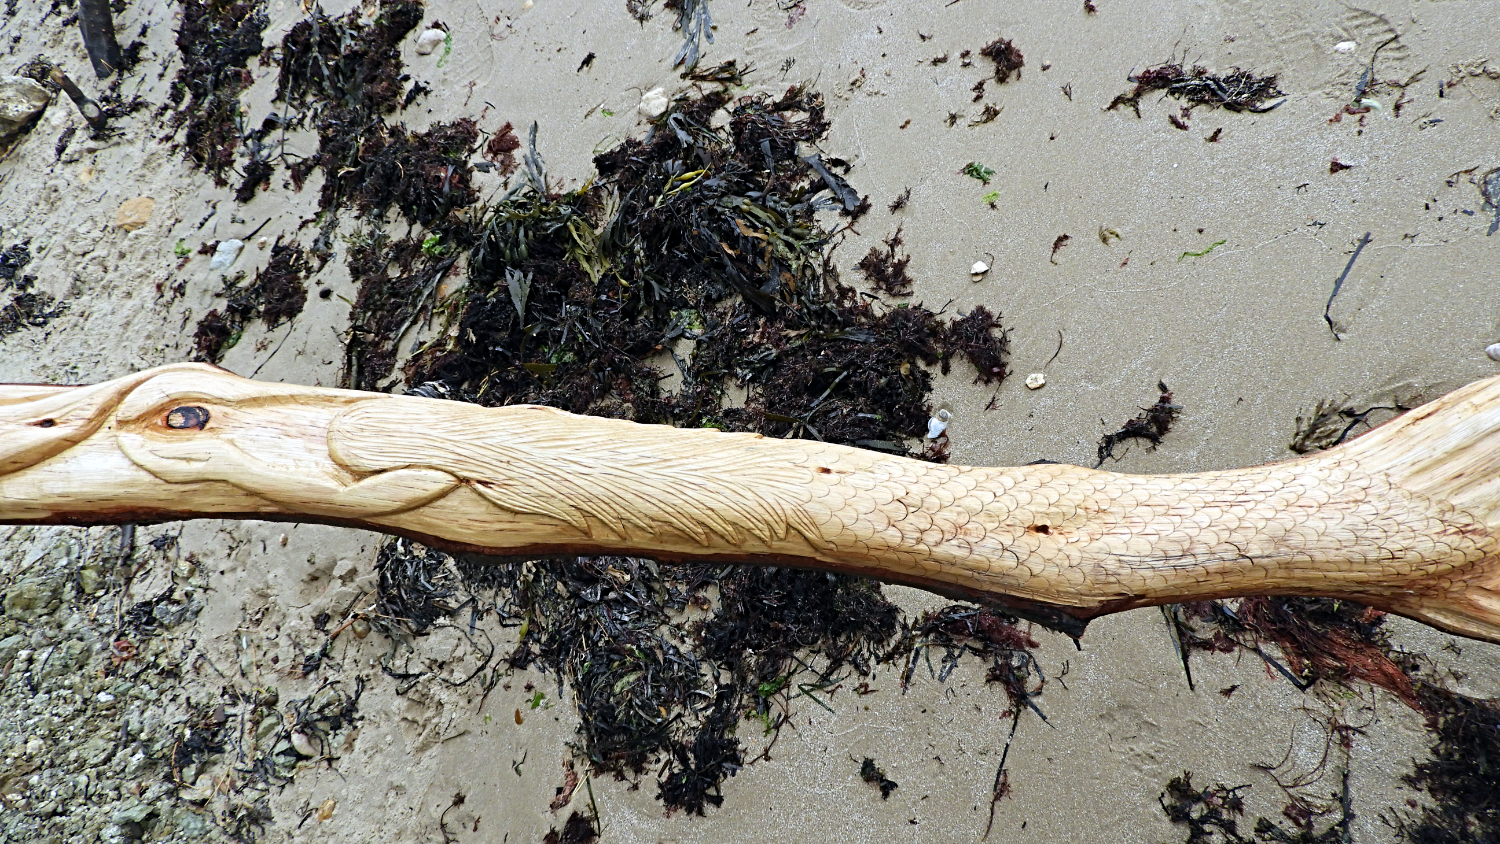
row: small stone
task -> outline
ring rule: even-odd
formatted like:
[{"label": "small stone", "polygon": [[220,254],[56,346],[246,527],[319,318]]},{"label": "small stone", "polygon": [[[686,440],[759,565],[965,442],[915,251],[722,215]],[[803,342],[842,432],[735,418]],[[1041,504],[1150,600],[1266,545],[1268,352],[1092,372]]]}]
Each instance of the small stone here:
[{"label": "small stone", "polygon": [[639,112],[648,118],[654,119],[659,117],[667,111],[670,101],[663,88],[657,87],[644,94],[638,107]]},{"label": "small stone", "polygon": [[301,755],[305,757],[315,757],[319,755],[315,745],[312,739],[307,734],[300,731],[293,731],[290,736],[291,743],[294,750]]},{"label": "small stone", "polygon": [[1039,372],[1028,375],[1025,380],[1025,385],[1028,389],[1035,390],[1039,389],[1045,386],[1046,380],[1045,374]]},{"label": "small stone", "polygon": [[101,589],[103,577],[101,569],[96,565],[89,565],[82,568],[79,572],[79,588],[86,594],[93,595],[98,593]]},{"label": "small stone", "polygon": [[114,225],[128,232],[138,229],[145,225],[151,218],[156,201],[147,195],[128,200],[121,204],[114,217]]},{"label": "small stone", "polygon": [[317,818],[319,822],[324,822],[330,819],[336,810],[337,802],[334,798],[327,798],[320,806],[317,813]]},{"label": "small stone", "polygon": [[371,624],[363,618],[354,620],[351,624],[351,631],[356,638],[363,639],[367,637],[371,631]]},{"label": "small stone", "polygon": [[1357,47],[1357,42],[1353,41],[1341,41],[1332,48],[1336,52],[1344,54],[1352,53]]},{"label": "small stone", "polygon": [[36,114],[46,107],[50,100],[50,95],[46,88],[30,78],[19,76],[5,75],[0,77],[0,139],[5,139],[20,132]]},{"label": "small stone", "polygon": [[226,270],[234,264],[245,245],[243,241],[235,239],[220,241],[210,262],[210,270]]},{"label": "small stone", "polygon": [[522,7],[523,11],[528,11],[533,8],[535,4],[533,0],[524,0]]},{"label": "small stone", "polygon": [[425,30],[418,36],[415,50],[418,55],[429,55],[446,42],[449,36],[445,30],[433,27]]},{"label": "small stone", "polygon": [[1486,347],[1485,352],[1488,357],[1493,361],[1500,362],[1500,343],[1495,343]]},{"label": "small stone", "polygon": [[28,757],[33,757],[38,756],[45,750],[46,746],[45,742],[39,737],[33,737],[27,741],[25,751]]},{"label": "small stone", "polygon": [[263,236],[258,239],[256,244],[258,249],[264,250],[269,243],[269,237]]}]

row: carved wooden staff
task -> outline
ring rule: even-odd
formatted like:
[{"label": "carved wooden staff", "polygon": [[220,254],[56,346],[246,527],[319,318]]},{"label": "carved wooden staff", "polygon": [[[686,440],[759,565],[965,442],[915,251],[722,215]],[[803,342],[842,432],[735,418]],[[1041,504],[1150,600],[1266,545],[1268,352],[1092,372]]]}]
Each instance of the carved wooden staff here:
[{"label": "carved wooden staff", "polygon": [[88,387],[0,386],[0,523],[97,524],[212,517],[292,520],[354,526],[408,536],[448,549],[511,556],[602,553],[799,566],[857,573],[1008,607],[1076,635],[1096,615],[1162,603],[1258,594],[1324,596],[1356,600],[1469,636],[1500,641],[1500,380],[1478,381],[1336,449],[1250,469],[1168,476],[1132,476],[1063,465],[996,468],[938,465],[836,445],[597,419],[531,405],[492,409],[441,400],[254,382],[209,366],[181,363]]}]

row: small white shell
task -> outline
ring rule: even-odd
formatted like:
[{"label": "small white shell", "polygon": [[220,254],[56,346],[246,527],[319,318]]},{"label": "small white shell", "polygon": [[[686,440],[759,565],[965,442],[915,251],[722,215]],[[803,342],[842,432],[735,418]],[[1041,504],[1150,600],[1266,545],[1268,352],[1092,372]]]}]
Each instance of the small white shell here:
[{"label": "small white shell", "polygon": [[1028,375],[1025,380],[1025,385],[1028,389],[1035,390],[1042,388],[1046,383],[1046,378],[1044,373],[1039,372]]},{"label": "small white shell", "polygon": [[448,33],[441,29],[433,27],[425,30],[418,36],[415,50],[418,55],[428,55],[433,53],[437,48],[445,43],[448,37]]},{"label": "small white shell", "polygon": [[1500,343],[1495,343],[1486,347],[1485,352],[1488,357],[1493,361],[1500,362]]},{"label": "small white shell", "polygon": [[1332,48],[1335,52],[1347,54],[1347,53],[1351,53],[1358,47],[1357,42],[1353,41],[1344,41],[1337,44]]},{"label": "small white shell", "polygon": [[977,276],[981,276],[987,273],[990,269],[989,265],[982,261],[976,261],[971,268],[971,275]]},{"label": "small white shell", "polygon": [[927,439],[935,439],[943,435],[948,426],[948,422],[951,418],[951,413],[945,409],[940,409],[933,417],[929,418],[927,435]]},{"label": "small white shell", "polygon": [[670,102],[663,88],[657,87],[644,94],[638,107],[639,112],[646,117],[653,119],[661,116],[668,109]]},{"label": "small white shell", "polygon": [[301,755],[307,757],[312,757],[319,756],[313,741],[307,734],[300,731],[293,731],[290,736],[290,740],[294,750]]}]

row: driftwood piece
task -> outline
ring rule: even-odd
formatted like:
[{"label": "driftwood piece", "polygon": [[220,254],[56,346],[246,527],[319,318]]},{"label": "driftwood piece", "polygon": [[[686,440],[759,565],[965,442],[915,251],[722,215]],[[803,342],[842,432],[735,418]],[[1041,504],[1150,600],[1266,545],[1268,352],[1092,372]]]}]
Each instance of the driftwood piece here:
[{"label": "driftwood piece", "polygon": [[79,0],[78,19],[81,35],[97,78],[104,79],[116,72],[123,65],[123,54],[115,33],[110,0]]},{"label": "driftwood piece", "polygon": [[0,524],[99,524],[209,517],[293,520],[362,527],[412,537],[444,548],[508,556],[603,553],[808,567],[855,573],[1007,606],[1076,634],[1096,615],[1163,603],[1258,594],[1323,596],[1353,599],[1469,636],[1500,641],[1500,377],[1476,382],[1334,450],[1256,468],[1167,476],[1132,476],[1062,465],[997,468],[938,465],[836,445],[597,419],[532,405],[492,409],[441,400],[255,382],[206,365],[180,363],[88,387],[0,386]]}]

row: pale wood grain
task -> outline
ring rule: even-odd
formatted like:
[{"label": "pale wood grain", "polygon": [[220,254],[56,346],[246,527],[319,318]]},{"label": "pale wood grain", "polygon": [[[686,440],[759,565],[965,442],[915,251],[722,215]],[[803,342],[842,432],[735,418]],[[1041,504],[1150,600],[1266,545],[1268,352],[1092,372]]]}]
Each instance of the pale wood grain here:
[{"label": "pale wood grain", "polygon": [[496,555],[601,553],[796,565],[864,574],[959,596],[993,600],[1060,624],[1140,605],[1253,594],[1314,595],[1355,599],[1466,635],[1500,641],[1500,378],[1477,382],[1393,421],[1356,442],[1309,457],[1249,469],[1168,476],[1133,476],[1059,465],[998,468],[937,465],[835,445],[597,419],[531,405],[492,409],[448,401],[254,382],[208,366],[180,363],[89,387],[0,386],[0,522],[89,524],[205,517],[273,518],[361,526]]}]

